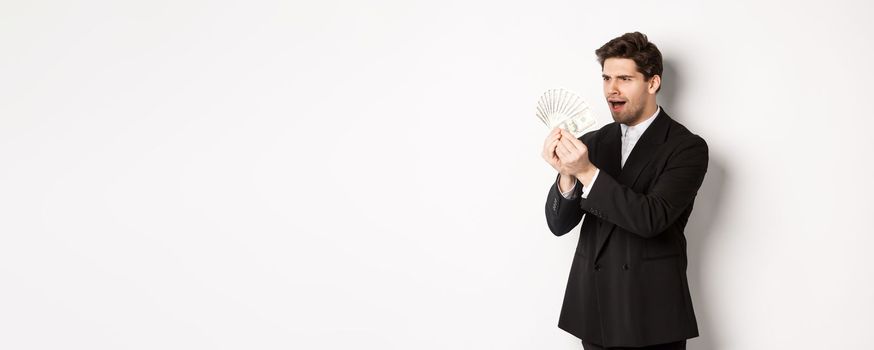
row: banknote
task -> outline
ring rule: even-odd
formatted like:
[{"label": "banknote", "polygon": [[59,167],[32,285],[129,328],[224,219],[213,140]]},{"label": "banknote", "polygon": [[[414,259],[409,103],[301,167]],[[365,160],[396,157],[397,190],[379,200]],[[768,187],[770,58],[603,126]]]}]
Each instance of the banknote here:
[{"label": "banknote", "polygon": [[591,127],[595,124],[595,119],[590,107],[584,99],[578,94],[572,91],[561,88],[547,90],[541,97],[537,104],[536,116],[550,129],[557,127],[564,129],[577,137],[582,136]]}]

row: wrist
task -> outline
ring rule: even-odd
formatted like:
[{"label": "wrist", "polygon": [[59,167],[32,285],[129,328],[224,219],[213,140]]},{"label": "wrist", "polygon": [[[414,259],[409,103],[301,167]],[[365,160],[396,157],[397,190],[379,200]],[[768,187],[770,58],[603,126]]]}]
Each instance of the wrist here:
[{"label": "wrist", "polygon": [[597,170],[596,166],[592,166],[587,169],[587,170],[577,174],[576,173],[574,177],[579,181],[585,186],[589,186]]},{"label": "wrist", "polygon": [[565,192],[569,190],[573,185],[575,180],[575,178],[573,175],[569,175],[561,174],[559,180],[559,188],[560,192]]}]

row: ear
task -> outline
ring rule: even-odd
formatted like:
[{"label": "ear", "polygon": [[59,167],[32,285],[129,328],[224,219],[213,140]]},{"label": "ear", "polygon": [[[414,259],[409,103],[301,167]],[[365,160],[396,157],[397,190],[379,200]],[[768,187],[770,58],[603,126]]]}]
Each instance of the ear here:
[{"label": "ear", "polygon": [[655,94],[656,92],[660,86],[660,76],[658,75],[654,75],[649,79],[648,92],[651,94]]}]

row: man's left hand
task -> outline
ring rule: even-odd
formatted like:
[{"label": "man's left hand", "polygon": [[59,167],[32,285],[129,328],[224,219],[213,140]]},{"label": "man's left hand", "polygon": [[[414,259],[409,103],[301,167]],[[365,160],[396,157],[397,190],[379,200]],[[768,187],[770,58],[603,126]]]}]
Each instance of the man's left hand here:
[{"label": "man's left hand", "polygon": [[586,186],[589,182],[582,180],[590,178],[595,169],[594,165],[590,161],[587,146],[579,140],[572,134],[561,128],[561,137],[555,151],[560,160],[561,169],[561,173],[573,176],[581,180]]}]

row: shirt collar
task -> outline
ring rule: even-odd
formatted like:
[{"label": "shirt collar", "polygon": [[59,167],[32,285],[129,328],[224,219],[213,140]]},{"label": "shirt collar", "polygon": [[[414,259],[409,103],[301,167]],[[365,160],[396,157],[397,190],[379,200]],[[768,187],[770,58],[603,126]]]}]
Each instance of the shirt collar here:
[{"label": "shirt collar", "polygon": [[635,130],[637,135],[642,135],[643,133],[649,126],[654,120],[656,116],[660,113],[660,106],[657,105],[657,109],[654,114],[642,122],[634,126],[629,126],[625,124],[620,124],[621,131],[621,135],[626,135],[627,128],[631,128]]}]

